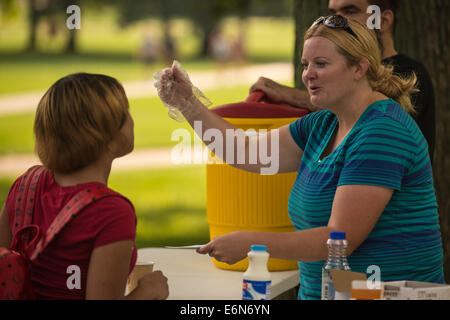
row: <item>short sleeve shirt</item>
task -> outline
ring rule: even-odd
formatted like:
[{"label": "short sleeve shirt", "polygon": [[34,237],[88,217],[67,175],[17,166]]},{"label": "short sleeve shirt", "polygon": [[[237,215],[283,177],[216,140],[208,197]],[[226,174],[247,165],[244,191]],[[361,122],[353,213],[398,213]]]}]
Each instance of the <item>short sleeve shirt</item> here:
[{"label": "short sleeve shirt", "polygon": [[[98,247],[122,240],[133,240],[132,257],[130,264],[130,271],[134,268],[137,256],[137,251],[134,243],[136,232],[136,217],[134,209],[130,202],[118,196],[109,196],[93,202],[85,208],[71,220],[45,250],[40,257],[33,261],[31,269],[31,277],[33,288],[38,299],[84,299],[90,258],[93,250]],[[63,207],[78,192],[88,187],[104,186],[98,182],[85,183],[67,187],[62,187],[56,183],[50,170],[46,170],[38,180],[33,216],[33,223],[38,225],[42,233],[46,232],[50,225]],[[6,208],[11,226],[14,219],[14,201],[18,186],[18,178],[11,188],[6,201]],[[80,278],[79,287],[66,285],[68,279],[75,271],[79,271]]]},{"label": "short sleeve shirt", "polygon": [[[347,258],[352,271],[366,272],[369,265],[376,265],[380,267],[382,281],[406,280],[425,281],[443,283],[443,254],[436,199],[433,185],[432,172],[426,141],[414,120],[394,100],[388,99],[375,102],[366,109],[350,132],[332,153],[320,160],[320,157],[337,127],[338,121],[334,114],[326,110],[312,113],[290,124],[291,135],[297,144],[303,151],[303,155],[295,182],[290,194],[288,206],[289,215],[297,231],[327,226],[336,190],[341,185],[367,185],[387,187],[394,190],[393,195],[367,239]],[[325,261],[299,262],[300,274],[299,299],[321,299],[321,269]]]}]

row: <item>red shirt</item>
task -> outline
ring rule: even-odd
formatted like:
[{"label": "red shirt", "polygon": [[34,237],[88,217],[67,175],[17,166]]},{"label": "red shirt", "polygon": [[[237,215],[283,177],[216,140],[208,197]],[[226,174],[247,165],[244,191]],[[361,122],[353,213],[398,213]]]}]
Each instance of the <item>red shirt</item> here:
[{"label": "red shirt", "polygon": [[[123,240],[133,240],[133,252],[130,264],[130,273],[136,263],[137,251],[134,243],[136,231],[136,216],[133,206],[124,199],[114,196],[108,196],[92,203],[85,208],[67,224],[57,237],[49,244],[40,257],[33,261],[31,268],[31,275],[34,291],[38,299],[85,299],[87,276],[91,253],[96,248],[104,245]],[[62,187],[55,182],[51,171],[46,170],[38,180],[33,216],[33,223],[38,225],[43,235],[63,207],[76,193],[88,187],[94,187],[102,184],[98,182],[87,183],[66,187]],[[14,221],[14,206],[18,185],[17,179],[11,188],[6,201],[6,208],[10,224]],[[81,274],[80,289],[75,288],[69,289],[67,283],[68,278],[74,275],[74,271],[68,266],[78,266]]]}]

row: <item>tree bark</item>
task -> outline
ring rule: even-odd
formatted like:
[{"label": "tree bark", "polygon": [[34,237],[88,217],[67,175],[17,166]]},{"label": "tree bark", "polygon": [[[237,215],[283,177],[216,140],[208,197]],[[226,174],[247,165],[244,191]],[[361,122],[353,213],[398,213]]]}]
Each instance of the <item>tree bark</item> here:
[{"label": "tree bark", "polygon": [[399,17],[399,22],[395,40],[397,51],[405,54],[423,63],[427,69],[432,79],[435,95],[436,117],[436,139],[433,163],[433,175],[439,208],[440,222],[444,253],[444,270],[447,284],[450,282],[450,147],[450,110],[448,106],[450,88],[449,75],[450,54],[449,41],[450,34],[449,13],[450,6],[448,0],[430,0],[424,1],[404,0]]},{"label": "tree bark", "polygon": [[449,39],[450,35],[449,12],[450,6],[448,0],[409,1],[404,2],[405,9],[411,13],[409,40],[411,44],[409,49],[412,55],[426,66],[432,79],[435,91],[436,113],[436,149],[434,154],[433,165],[434,177],[439,209],[441,230],[444,250],[444,266],[446,281],[450,283],[450,165],[450,110],[448,106],[450,89],[449,74],[450,54]]},{"label": "tree bark", "polygon": [[36,51],[37,28],[38,23],[40,16],[40,15],[36,7],[36,0],[31,0],[29,1],[28,12],[29,34],[27,47],[26,50],[32,52]]},{"label": "tree bark", "polygon": [[294,5],[295,33],[294,60],[294,65],[295,71],[294,75],[295,87],[305,89],[301,77],[301,60],[304,34],[314,21],[320,16],[327,15],[328,9],[328,0],[295,0]]},{"label": "tree bark", "polygon": [[[75,54],[77,50],[76,41],[78,30],[76,29],[72,29],[74,30],[68,30],[68,37],[64,51],[65,53],[70,54]],[[80,1],[78,0],[65,0],[61,2],[62,8],[64,10],[63,12],[71,5],[76,5],[80,6]],[[81,12],[81,17],[83,13],[84,12]]]}]

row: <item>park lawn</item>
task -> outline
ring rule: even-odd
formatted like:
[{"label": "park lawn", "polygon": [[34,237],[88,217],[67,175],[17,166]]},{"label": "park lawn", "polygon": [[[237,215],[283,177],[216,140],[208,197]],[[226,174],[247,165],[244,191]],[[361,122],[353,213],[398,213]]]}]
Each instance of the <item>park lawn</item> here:
[{"label": "park lawn", "polygon": [[[109,187],[121,193],[130,199],[134,205],[138,221],[137,226],[136,243],[138,248],[153,246],[176,245],[182,245],[198,243],[204,243],[209,241],[209,231],[206,219],[206,172],[204,166],[179,166],[172,168],[162,169],[135,170],[123,172],[112,172],[108,183]],[[0,206],[3,205],[14,178],[0,178]]]},{"label": "park lawn", "polygon": [[0,155],[11,153],[20,153],[20,154],[33,152],[34,144],[33,126],[34,120],[34,113],[27,113],[23,114],[20,114],[0,117]]},{"label": "park lawn", "polygon": [[[171,141],[171,136],[174,131],[179,128],[183,128],[191,130],[187,122],[180,123],[173,120],[168,117],[166,109],[158,97],[130,99],[130,111],[133,117],[135,124],[135,149],[169,147],[174,146],[176,142]],[[33,126],[34,118],[34,113],[30,112],[29,113],[5,116],[0,116],[0,154],[17,153],[32,153],[34,144]],[[205,91],[205,95],[210,98],[214,106],[235,102],[244,101],[248,94],[249,86],[244,86],[246,85]]]},{"label": "park lawn", "polygon": [[135,206],[138,219],[136,242],[138,247],[173,245],[184,245],[209,242],[209,231],[206,219],[206,173],[205,166],[199,166],[178,166],[174,168],[129,171],[125,172],[112,173],[109,182],[110,187],[127,196]]},{"label": "park lawn", "polygon": [[[149,68],[137,59],[137,53],[145,34],[151,34],[157,39],[161,37],[161,24],[159,20],[153,19],[132,24],[124,28],[119,28],[115,21],[116,14],[109,10],[100,13],[87,11],[77,40],[78,54],[74,55],[60,53],[66,40],[67,32],[63,27],[53,39],[47,35],[47,26],[42,22],[38,29],[38,53],[23,53],[27,39],[27,28],[26,15],[22,13],[14,20],[0,22],[0,95],[30,91],[45,90],[57,79],[70,73],[79,72],[104,73],[112,76],[121,81],[139,80],[150,77],[154,71],[159,70],[168,63],[161,61]],[[265,18],[249,17],[245,31],[247,58],[247,64],[280,61],[292,61],[294,42],[294,24],[291,18]],[[214,68],[214,62],[209,59],[197,59],[200,42],[191,23],[185,19],[174,19],[172,25],[173,34],[178,51],[178,58],[187,70],[205,70]],[[222,24],[226,34],[231,38],[235,38],[240,31],[238,19],[232,17],[224,20]]]},{"label": "park lawn", "polygon": [[[106,74],[115,78],[122,82],[138,80],[144,80],[152,78],[153,73],[167,66],[162,62],[158,62],[150,67],[147,67],[137,60],[126,55],[113,53],[107,54],[91,53],[75,55],[66,54],[44,53],[5,53],[0,52],[0,96],[30,91],[44,91],[60,78],[69,74],[82,72]],[[191,60],[183,63],[183,67],[189,70],[206,70],[214,68],[213,62],[206,60]]]}]

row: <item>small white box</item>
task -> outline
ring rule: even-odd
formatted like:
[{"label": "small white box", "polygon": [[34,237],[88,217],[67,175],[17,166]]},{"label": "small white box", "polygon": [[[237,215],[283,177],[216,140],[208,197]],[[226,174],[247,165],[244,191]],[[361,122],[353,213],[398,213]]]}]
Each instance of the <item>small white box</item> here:
[{"label": "small white box", "polygon": [[383,291],[384,299],[389,300],[450,300],[450,285],[424,282],[412,281],[392,281],[390,282],[382,282]]}]

